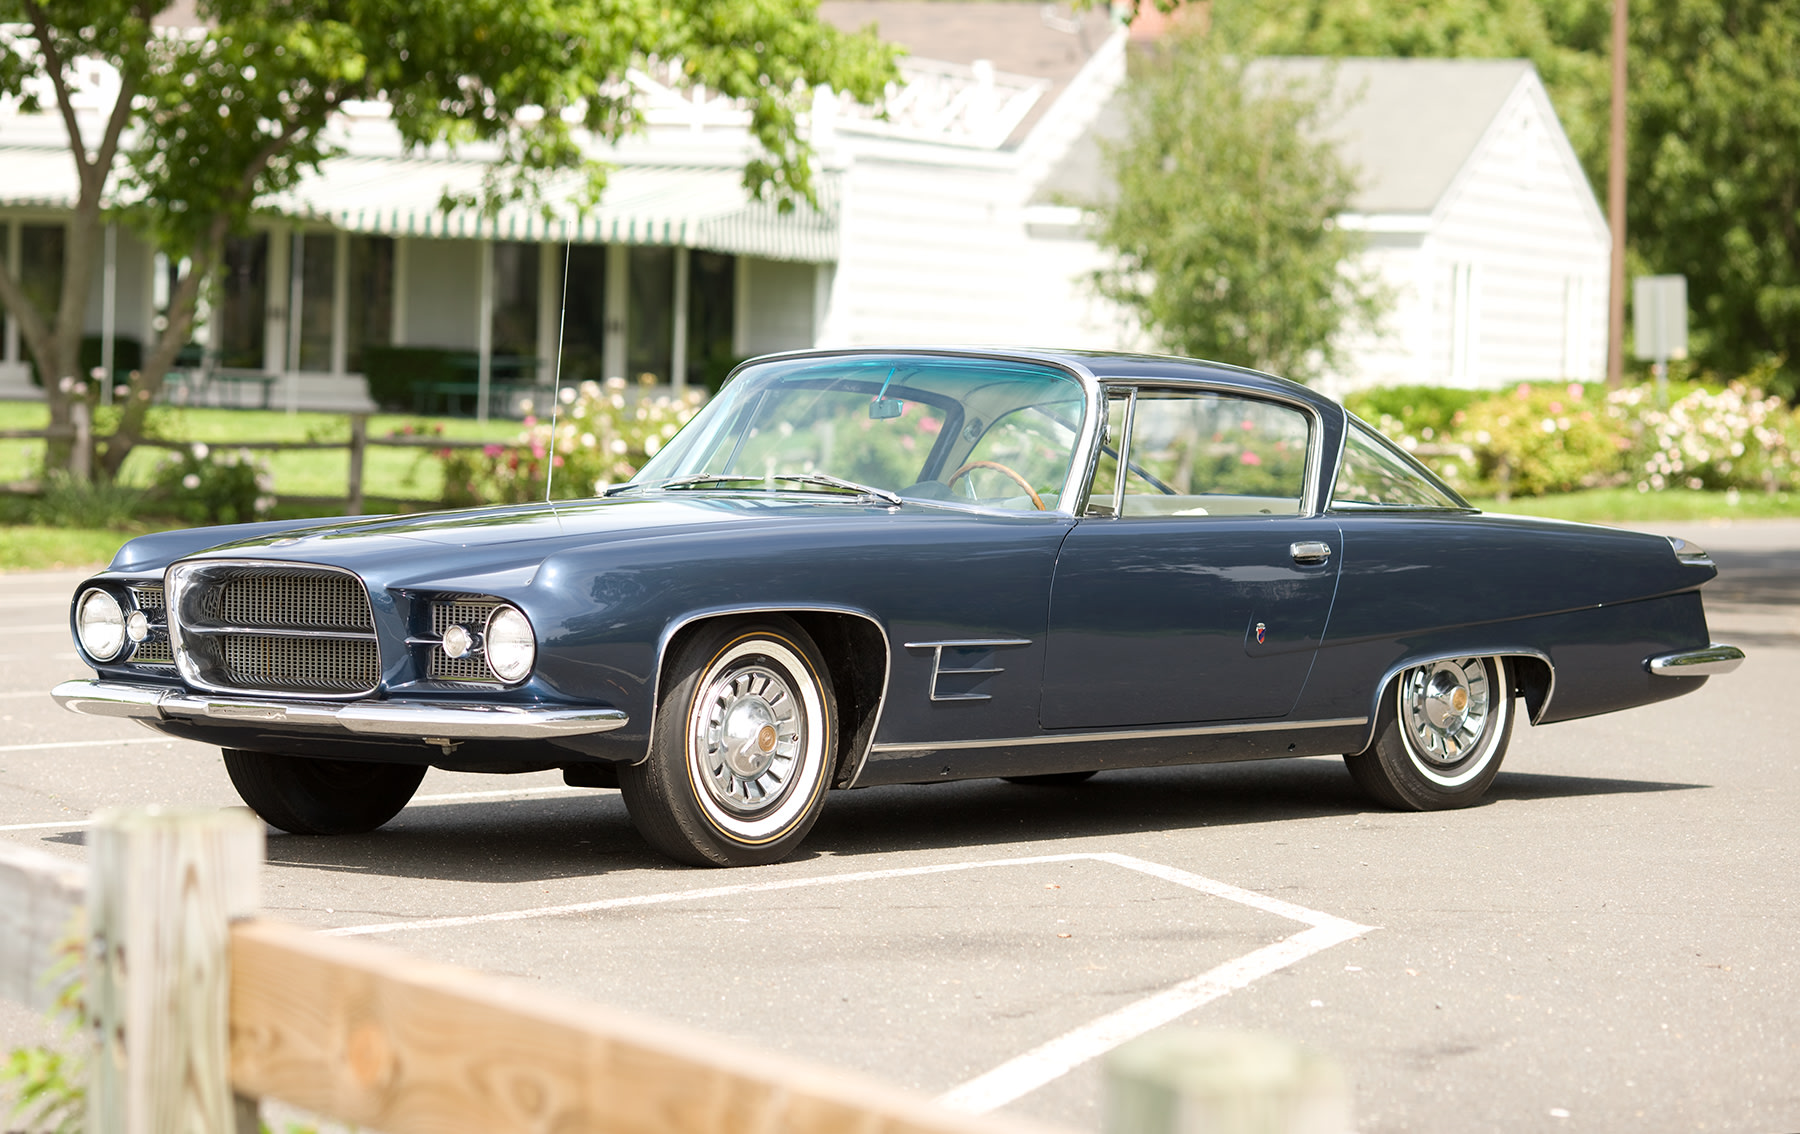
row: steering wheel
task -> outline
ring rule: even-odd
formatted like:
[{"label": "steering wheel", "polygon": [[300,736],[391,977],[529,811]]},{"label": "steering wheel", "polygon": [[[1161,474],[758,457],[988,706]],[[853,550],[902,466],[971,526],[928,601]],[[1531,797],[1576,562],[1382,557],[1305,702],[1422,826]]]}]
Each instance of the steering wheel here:
[{"label": "steering wheel", "polygon": [[999,462],[988,460],[978,460],[966,463],[954,472],[946,479],[945,484],[950,485],[976,468],[986,468],[998,471],[1009,477],[1023,488],[1037,510],[1047,510],[1040,496],[1023,476],[1015,470]]}]

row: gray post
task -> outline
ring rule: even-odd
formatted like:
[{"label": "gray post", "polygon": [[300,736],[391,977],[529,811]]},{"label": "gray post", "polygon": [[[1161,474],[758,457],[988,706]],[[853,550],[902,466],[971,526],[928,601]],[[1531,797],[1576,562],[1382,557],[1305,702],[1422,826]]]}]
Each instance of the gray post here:
[{"label": "gray post", "polygon": [[364,513],[364,468],[367,432],[367,414],[351,414],[350,419],[349,467],[346,515],[356,516]]},{"label": "gray post", "polygon": [[165,1131],[231,1134],[255,1109],[234,1099],[230,1084],[228,923],[256,912],[260,868],[264,855],[264,825],[245,809],[153,809],[104,811],[96,815],[90,838],[92,877],[87,898],[90,930],[88,965],[93,1051],[87,1128],[95,1134],[160,1134]]},{"label": "gray post", "polygon": [[1147,1035],[1113,1051],[1105,1061],[1104,1134],[1349,1134],[1354,1128],[1346,1075],[1330,1060],[1271,1036],[1173,1029]]}]

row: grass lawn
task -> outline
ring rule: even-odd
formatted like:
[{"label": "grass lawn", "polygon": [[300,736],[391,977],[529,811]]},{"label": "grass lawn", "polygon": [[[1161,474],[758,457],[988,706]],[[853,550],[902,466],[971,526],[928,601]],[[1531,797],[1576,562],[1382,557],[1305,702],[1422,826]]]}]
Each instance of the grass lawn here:
[{"label": "grass lawn", "polygon": [[1538,497],[1516,497],[1505,503],[1490,499],[1477,499],[1470,502],[1483,510],[1587,522],[1624,525],[1745,519],[1800,518],[1800,491],[1722,493],[1680,489],[1641,493],[1632,488],[1602,489]]},{"label": "grass lawn", "polygon": [[[152,431],[157,436],[216,445],[222,442],[263,441],[348,441],[349,417],[341,414],[173,407],[158,407],[151,412]],[[364,487],[367,495],[426,501],[438,500],[442,493],[441,468],[429,450],[371,447],[366,453]],[[342,496],[347,492],[348,452],[327,450],[260,454],[270,462],[278,493],[293,496]],[[471,419],[414,417],[406,415],[372,415],[367,428],[370,439],[385,437],[409,424],[422,433],[441,425],[444,437],[505,442],[515,439],[523,427],[517,422],[496,419],[483,426]],[[35,479],[41,468],[43,442],[0,441],[0,484]],[[48,410],[41,402],[0,402],[0,430],[42,429],[48,422]],[[130,484],[146,485],[168,451],[146,447],[134,451],[126,464],[123,480]]]}]

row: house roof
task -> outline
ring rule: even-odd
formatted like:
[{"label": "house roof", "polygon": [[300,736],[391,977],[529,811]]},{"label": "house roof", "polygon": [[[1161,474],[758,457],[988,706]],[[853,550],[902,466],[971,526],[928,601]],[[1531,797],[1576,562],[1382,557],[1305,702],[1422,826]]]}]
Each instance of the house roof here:
[{"label": "house roof", "polygon": [[[1525,60],[1273,57],[1256,60],[1248,71],[1252,81],[1327,83],[1325,102],[1326,132],[1359,179],[1351,208],[1362,214],[1425,213],[1434,209],[1520,82],[1535,72]],[[1035,193],[1036,202],[1096,202],[1108,199],[1113,190],[1101,152],[1101,140],[1122,141],[1128,132],[1128,87],[1122,87]]]},{"label": "house roof", "polygon": [[1116,25],[1103,6],[1084,7],[1005,0],[975,0],[965,3],[945,3],[928,0],[823,0],[818,9],[822,19],[845,31],[855,31],[874,24],[881,39],[905,48],[913,60],[969,66],[982,63],[1004,74],[1041,80],[1044,92],[1012,128],[1005,143],[1016,147],[1061,93],[1113,33]]}]

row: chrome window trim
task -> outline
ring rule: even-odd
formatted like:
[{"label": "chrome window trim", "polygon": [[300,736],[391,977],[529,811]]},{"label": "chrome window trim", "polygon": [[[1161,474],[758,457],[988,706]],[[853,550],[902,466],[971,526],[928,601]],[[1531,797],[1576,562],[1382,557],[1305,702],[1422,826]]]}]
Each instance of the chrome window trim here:
[{"label": "chrome window trim", "polygon": [[[874,626],[881,638],[883,669],[881,688],[869,729],[869,742],[856,758],[845,781],[845,788],[855,787],[874,744],[887,703],[893,666],[891,643],[885,626],[870,612],[850,607],[825,604],[729,605],[696,610],[670,622],[659,637],[655,653],[655,667],[649,678],[651,689],[649,716],[650,727],[654,728],[661,701],[662,687],[661,683],[669,645],[675,635],[693,623],[712,618],[767,614],[817,613],[851,616],[867,622]],[[648,741],[644,753],[629,763],[640,764],[649,757]]]},{"label": "chrome window trim", "polygon": [[[1322,500],[1326,511],[1335,514],[1361,515],[1376,514],[1474,514],[1479,512],[1430,468],[1376,428],[1347,410],[1342,409],[1344,421],[1337,460],[1333,466],[1329,488]],[[1376,442],[1401,458],[1403,464],[1422,474],[1428,485],[1443,494],[1453,503],[1447,506],[1423,505],[1375,505],[1337,509],[1332,507],[1336,482],[1342,470],[1341,466],[1349,447],[1350,437],[1356,426],[1361,426]]]},{"label": "chrome window trim", "polygon": [[1166,728],[1149,728],[1046,734],[1024,737],[926,742],[893,742],[871,746],[875,752],[891,752],[984,749],[1141,739],[1172,738],[1281,731],[1296,731],[1365,726],[1370,721],[1366,716],[1305,721],[1261,721],[1202,725]]},{"label": "chrome window trim", "polygon": [[[378,666],[384,663],[367,581],[354,571],[332,565],[257,558],[212,558],[203,556],[178,560],[164,570],[165,618],[171,653],[177,672],[184,682],[195,689],[232,696],[256,695],[259,691],[212,684],[200,679],[181,639],[180,611],[192,573],[214,567],[288,570],[344,575],[356,580],[368,609],[370,629],[367,634],[331,631],[323,635],[341,640],[367,640],[375,642]],[[380,677],[368,690],[351,693],[311,693],[281,690],[267,693],[283,700],[289,699],[327,702],[369,697],[381,689]],[[310,637],[319,635],[313,632],[257,629],[233,629],[220,627],[220,631],[272,636]]]}]

